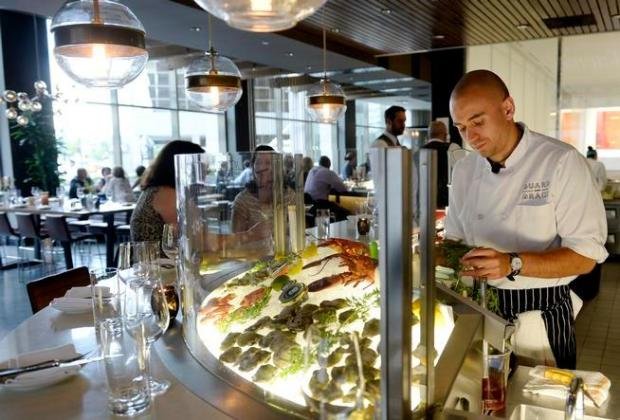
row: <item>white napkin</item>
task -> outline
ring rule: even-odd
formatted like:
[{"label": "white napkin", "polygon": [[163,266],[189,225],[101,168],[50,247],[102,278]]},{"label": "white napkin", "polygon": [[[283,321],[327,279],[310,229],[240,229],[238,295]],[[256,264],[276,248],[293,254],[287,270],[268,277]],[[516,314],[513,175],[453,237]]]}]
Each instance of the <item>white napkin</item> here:
[{"label": "white napkin", "polygon": [[[70,298],[92,298],[92,293],[91,286],[85,286],[81,287],[73,287],[65,293],[65,297]],[[100,295],[104,298],[108,298],[112,296],[111,295],[110,288],[105,286],[95,286],[96,294]]]},{"label": "white napkin", "polygon": [[51,306],[59,311],[71,313],[72,312],[86,312],[92,308],[92,304],[91,299],[64,297],[60,298],[56,298],[51,302]]},{"label": "white napkin", "polygon": [[[598,408],[608,399],[611,382],[606,376],[599,372],[574,370],[570,371],[583,379],[585,390],[585,394],[588,398],[585,399],[586,404],[590,406],[594,403]],[[529,374],[531,378],[524,386],[524,392],[529,392],[535,394],[544,395],[561,399],[565,399],[568,388],[567,385],[562,384],[551,379],[547,379],[544,375],[547,368],[546,366],[537,366],[531,370]]]},{"label": "white napkin", "polygon": [[[23,367],[51,360],[61,360],[72,359],[81,355],[76,351],[73,344],[59,346],[21,354],[9,359],[0,362],[0,369],[14,368]],[[13,379],[7,381],[6,385],[14,385],[14,387],[24,387],[40,385],[57,382],[65,377],[75,374],[82,366],[71,366],[69,367],[58,367],[25,373],[17,376]]]}]

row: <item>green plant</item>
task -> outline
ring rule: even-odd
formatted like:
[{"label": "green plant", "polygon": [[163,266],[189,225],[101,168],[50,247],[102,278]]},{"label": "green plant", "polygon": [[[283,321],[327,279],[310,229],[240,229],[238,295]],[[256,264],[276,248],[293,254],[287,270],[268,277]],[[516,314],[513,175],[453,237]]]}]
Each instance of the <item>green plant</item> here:
[{"label": "green plant", "polygon": [[[51,110],[30,114],[30,121],[25,127],[15,124],[10,127],[10,136],[13,143],[13,153],[16,178],[22,191],[27,191],[32,187],[38,187],[53,194],[62,181],[58,163],[58,156],[63,147],[62,143],[55,135]],[[46,104],[49,108],[52,104]]]}]

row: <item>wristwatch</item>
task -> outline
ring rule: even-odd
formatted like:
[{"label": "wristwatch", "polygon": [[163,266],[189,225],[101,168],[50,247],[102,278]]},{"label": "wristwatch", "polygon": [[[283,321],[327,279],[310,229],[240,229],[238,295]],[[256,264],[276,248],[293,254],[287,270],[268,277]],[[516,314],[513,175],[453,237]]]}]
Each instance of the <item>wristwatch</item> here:
[{"label": "wristwatch", "polygon": [[506,276],[510,281],[515,281],[514,275],[515,276],[519,275],[523,265],[522,259],[520,257],[517,253],[509,253],[510,261],[511,273]]}]

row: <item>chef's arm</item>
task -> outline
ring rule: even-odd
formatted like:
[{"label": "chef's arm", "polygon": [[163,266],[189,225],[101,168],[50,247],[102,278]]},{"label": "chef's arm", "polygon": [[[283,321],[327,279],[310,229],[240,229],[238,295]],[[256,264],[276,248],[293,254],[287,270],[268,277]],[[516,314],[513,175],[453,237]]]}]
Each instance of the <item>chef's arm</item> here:
[{"label": "chef's arm", "polygon": [[[596,261],[590,258],[581,255],[571,249],[565,247],[541,252],[530,252],[518,253],[523,262],[523,267],[520,274],[528,277],[547,278],[554,278],[585,274],[589,273],[595,267]],[[508,267],[510,270],[510,259],[508,256]]]},{"label": "chef's arm", "polygon": [[[588,273],[594,268],[596,261],[581,255],[568,248],[564,247],[540,252],[520,252],[519,256],[523,263],[520,275],[539,278],[553,278],[573,276]],[[461,261],[463,266],[462,275],[478,277],[485,277],[490,280],[503,278],[512,272],[510,264],[510,255],[490,248],[475,248],[464,256]]]}]

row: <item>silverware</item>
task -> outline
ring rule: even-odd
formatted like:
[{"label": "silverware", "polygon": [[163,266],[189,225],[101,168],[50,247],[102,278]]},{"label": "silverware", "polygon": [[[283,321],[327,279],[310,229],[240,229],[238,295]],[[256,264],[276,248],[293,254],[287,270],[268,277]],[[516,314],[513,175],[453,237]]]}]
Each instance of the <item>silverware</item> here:
[{"label": "silverware", "polygon": [[104,358],[101,356],[89,358],[83,358],[83,354],[79,356],[74,358],[63,360],[50,360],[24,367],[6,369],[0,370],[0,383],[5,383],[7,380],[12,379],[21,374],[36,371],[58,367],[66,367],[77,366],[101,360]]}]

